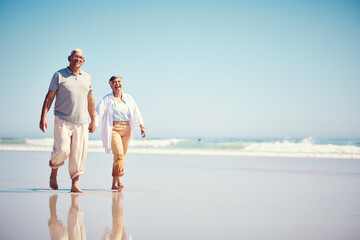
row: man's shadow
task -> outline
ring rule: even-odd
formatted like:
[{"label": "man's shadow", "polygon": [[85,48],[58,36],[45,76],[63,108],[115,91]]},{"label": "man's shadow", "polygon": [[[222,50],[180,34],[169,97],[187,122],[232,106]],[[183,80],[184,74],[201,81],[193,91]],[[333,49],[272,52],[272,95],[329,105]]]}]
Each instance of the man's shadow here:
[{"label": "man's shadow", "polygon": [[71,194],[71,205],[68,213],[67,226],[67,230],[57,216],[56,207],[58,196],[58,194],[55,194],[49,197],[50,218],[48,224],[50,232],[50,236],[52,240],[63,239],[77,239],[81,240],[86,239],[86,234],[85,227],[83,219],[83,213],[79,211],[78,200],[81,194]]}]

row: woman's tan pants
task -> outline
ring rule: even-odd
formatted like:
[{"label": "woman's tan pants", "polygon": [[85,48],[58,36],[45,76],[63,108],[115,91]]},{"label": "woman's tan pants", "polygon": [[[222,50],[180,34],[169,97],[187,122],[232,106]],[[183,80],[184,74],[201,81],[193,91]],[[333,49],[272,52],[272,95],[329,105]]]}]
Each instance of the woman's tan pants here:
[{"label": "woman's tan pants", "polygon": [[113,163],[113,168],[112,175],[113,177],[122,176],[124,175],[124,162],[128,147],[131,135],[131,126],[129,125],[114,125],[112,131],[112,152],[114,156]]}]

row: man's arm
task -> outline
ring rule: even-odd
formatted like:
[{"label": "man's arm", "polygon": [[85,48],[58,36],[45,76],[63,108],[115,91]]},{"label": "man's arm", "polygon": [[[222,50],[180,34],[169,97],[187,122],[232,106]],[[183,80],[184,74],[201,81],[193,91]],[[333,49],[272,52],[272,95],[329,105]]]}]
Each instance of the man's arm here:
[{"label": "man's arm", "polygon": [[88,128],[90,133],[92,133],[94,132],[96,128],[95,121],[95,103],[94,98],[92,93],[88,93],[88,98],[87,96],[88,102],[88,110],[90,117],[91,121]]},{"label": "man's arm", "polygon": [[39,127],[45,134],[45,129],[47,129],[47,122],[46,117],[48,112],[51,107],[53,101],[56,94],[56,91],[49,90],[46,96],[43,104],[41,116],[39,126]]}]

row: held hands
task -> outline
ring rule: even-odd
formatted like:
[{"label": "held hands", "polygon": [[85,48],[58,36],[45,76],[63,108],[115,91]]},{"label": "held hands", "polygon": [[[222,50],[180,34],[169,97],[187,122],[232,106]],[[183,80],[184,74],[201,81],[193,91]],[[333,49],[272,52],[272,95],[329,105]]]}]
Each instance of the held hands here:
[{"label": "held hands", "polygon": [[88,128],[89,132],[92,133],[95,131],[96,127],[95,122],[91,121]]}]

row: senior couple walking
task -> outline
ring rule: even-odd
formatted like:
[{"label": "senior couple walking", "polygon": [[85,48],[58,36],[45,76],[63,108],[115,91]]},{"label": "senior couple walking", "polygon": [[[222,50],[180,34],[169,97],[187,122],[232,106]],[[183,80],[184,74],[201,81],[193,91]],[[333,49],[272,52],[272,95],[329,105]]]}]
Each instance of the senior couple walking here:
[{"label": "senior couple walking", "polygon": [[[123,189],[121,178],[124,174],[124,162],[130,140],[132,138],[135,127],[139,125],[142,137],[146,136],[144,124],[140,111],[136,103],[129,94],[122,92],[123,83],[122,77],[114,75],[110,78],[109,82],[112,92],[105,96],[103,98],[96,108],[94,98],[92,92],[92,80],[90,75],[79,68],[85,63],[84,52],[80,49],[74,49],[68,57],[69,66],[54,73],[46,96],[43,104],[39,126],[44,133],[48,126],[46,116],[55,98],[55,103],[54,112],[55,116],[54,123],[54,140],[53,149],[49,163],[51,170],[49,186],[54,190],[58,190],[57,177],[58,168],[64,165],[64,161],[68,158],[69,170],[70,177],[72,181],[71,192],[81,193],[85,192],[79,188],[78,183],[80,175],[84,174],[84,167],[87,153],[88,141],[88,132],[93,133],[102,121],[102,127],[101,132],[103,145],[107,153],[113,153],[113,164],[112,177],[113,177],[111,189],[119,191]],[[88,124],[88,114],[90,117],[90,124]]]}]

